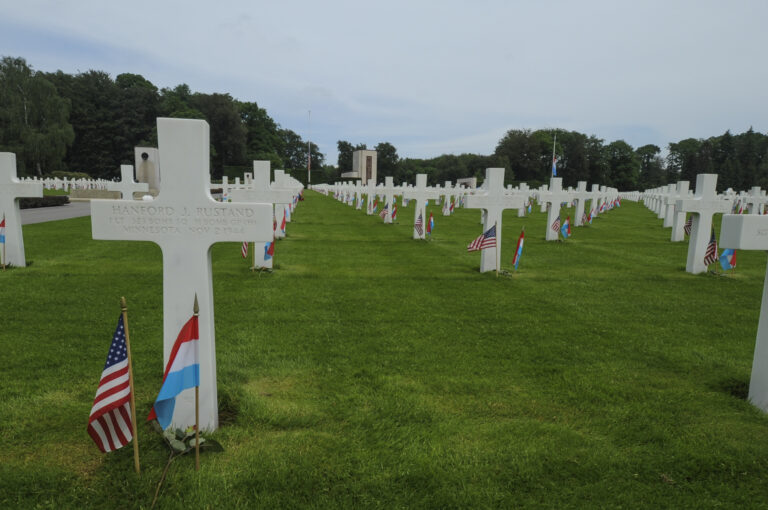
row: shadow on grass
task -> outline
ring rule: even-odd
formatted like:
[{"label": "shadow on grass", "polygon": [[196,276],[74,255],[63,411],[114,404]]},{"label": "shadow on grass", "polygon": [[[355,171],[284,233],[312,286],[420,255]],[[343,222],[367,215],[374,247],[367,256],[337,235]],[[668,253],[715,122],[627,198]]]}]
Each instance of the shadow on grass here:
[{"label": "shadow on grass", "polygon": [[728,378],[718,382],[714,385],[714,389],[731,395],[732,396],[741,400],[747,400],[749,385],[749,381],[736,378]]}]

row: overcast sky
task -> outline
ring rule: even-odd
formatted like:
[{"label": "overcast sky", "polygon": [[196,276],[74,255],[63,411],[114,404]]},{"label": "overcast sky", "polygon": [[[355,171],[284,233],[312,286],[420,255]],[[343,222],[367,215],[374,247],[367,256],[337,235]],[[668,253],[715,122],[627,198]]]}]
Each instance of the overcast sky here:
[{"label": "overcast sky", "polygon": [[661,147],[687,137],[705,137],[749,129],[768,132],[768,68],[766,64],[768,0],[517,1],[385,0],[376,1],[203,1],[5,0],[0,7],[0,55],[23,56],[35,70],[75,72],[96,69],[115,75],[125,72],[141,74],[160,88],[186,83],[196,92],[227,92],[244,101],[255,101],[282,125],[317,143],[329,163],[336,163],[336,140],[373,145],[385,140],[393,144],[401,157],[431,157],[446,153],[491,153],[507,129],[563,128],[593,134],[608,141],[623,139],[635,147],[654,142]]}]

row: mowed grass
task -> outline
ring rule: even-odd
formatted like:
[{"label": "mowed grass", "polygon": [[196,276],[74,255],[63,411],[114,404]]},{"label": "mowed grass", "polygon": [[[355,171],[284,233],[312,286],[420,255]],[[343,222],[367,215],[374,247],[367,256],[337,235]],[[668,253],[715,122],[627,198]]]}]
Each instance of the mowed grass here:
[{"label": "mowed grass", "polygon": [[[746,402],[766,261],[765,253],[739,252],[735,274],[693,276],[684,272],[687,243],[669,243],[669,232],[650,211],[629,201],[574,232],[567,242],[545,243],[545,214],[518,219],[513,210],[504,214],[502,264],[511,275],[479,274],[479,253],[466,253],[466,244],[481,233],[479,210],[460,210],[446,219],[434,205],[436,228],[431,242],[411,240],[413,206],[400,209],[398,223],[390,226],[327,197],[308,191],[276,252],[274,273],[251,273],[235,242],[213,246],[217,357],[221,427],[213,436],[226,447],[223,453],[203,455],[201,472],[195,472],[193,457],[181,457],[171,465],[157,508],[508,508],[515,507],[732,508],[768,506],[768,417]],[[162,379],[162,281],[160,248],[150,243],[91,240],[89,217],[24,227],[28,267],[0,274],[0,508],[148,508],[168,455],[162,440],[143,423]],[[120,295],[128,299],[142,455],[142,477],[133,474],[131,447],[101,455],[86,433],[87,417],[118,315]],[[511,272],[511,258],[522,226],[527,236],[519,272]]]}]

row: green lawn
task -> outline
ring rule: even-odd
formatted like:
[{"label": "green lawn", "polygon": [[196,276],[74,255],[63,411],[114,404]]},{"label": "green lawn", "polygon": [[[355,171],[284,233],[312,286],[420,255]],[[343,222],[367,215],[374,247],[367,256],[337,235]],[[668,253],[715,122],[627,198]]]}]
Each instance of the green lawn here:
[{"label": "green lawn", "polygon": [[[691,276],[684,271],[687,243],[669,243],[670,231],[644,206],[626,201],[562,243],[544,243],[545,214],[518,219],[514,210],[504,214],[502,264],[508,271],[521,226],[527,234],[520,271],[499,277],[478,272],[480,254],[466,252],[466,245],[481,232],[479,211],[463,210],[446,219],[434,204],[436,227],[432,242],[410,240],[413,206],[399,210],[399,224],[389,225],[324,196],[308,191],[276,252],[274,274],[250,273],[236,243],[218,244],[213,250],[219,396],[222,427],[213,435],[226,451],[202,456],[202,470],[195,473],[193,456],[181,457],[171,465],[157,508],[492,508],[530,507],[577,508],[738,508],[768,506],[768,417],[746,401],[766,260],[764,252],[739,252],[736,274]],[[0,508],[149,508],[168,455],[160,437],[143,423],[162,380],[162,320],[161,253],[155,244],[91,240],[89,217],[24,227],[28,268],[0,272]],[[143,471],[140,478],[133,474],[131,447],[101,455],[86,433],[87,417],[118,315],[120,295],[127,296],[133,349]]]}]

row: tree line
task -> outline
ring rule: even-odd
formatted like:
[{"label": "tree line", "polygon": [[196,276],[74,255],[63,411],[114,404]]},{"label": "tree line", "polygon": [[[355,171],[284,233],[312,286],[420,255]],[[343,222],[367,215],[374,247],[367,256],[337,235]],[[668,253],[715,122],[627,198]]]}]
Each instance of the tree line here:
[{"label": "tree line", "polygon": [[[117,178],[120,164],[132,164],[134,146],[157,146],[156,120],[157,116],[206,119],[211,129],[211,165],[213,177],[242,175],[255,159],[271,161],[273,168],[284,168],[302,181],[306,180],[307,142],[292,130],[283,128],[254,102],[239,101],[226,93],[195,93],[185,84],[159,89],[139,74],[123,73],[112,79],[108,73],[92,70],[73,75],[58,71],[52,74],[33,70],[22,57],[1,57],[0,62],[0,151],[16,152],[18,175],[50,175],[56,172],[81,172],[96,178]],[[579,180],[613,186],[623,190],[641,190],[687,179],[693,184],[698,173],[719,173],[718,188],[743,190],[755,185],[768,189],[768,135],[750,130],[740,134],[729,133],[704,139],[689,138],[668,144],[665,157],[660,147],[650,144],[635,148],[621,139],[611,142],[575,131],[511,129],[499,140],[492,154],[445,154],[432,158],[400,158],[393,144],[382,141],[373,147],[378,153],[378,177],[382,183],[384,176],[393,176],[396,183],[413,182],[417,173],[426,173],[431,185],[462,178],[483,176],[486,167],[504,167],[506,183],[527,182],[534,187],[547,182],[551,174],[553,143],[558,160],[557,171],[565,186],[575,186]],[[352,151],[368,147],[339,139],[337,165],[326,164],[316,144],[311,144],[313,183],[339,181],[341,173],[352,171]]]},{"label": "tree line", "polygon": [[[703,139],[688,138],[668,145],[666,156],[662,157],[662,150],[658,145],[649,144],[635,148],[621,139],[608,143],[595,136],[567,130],[509,130],[499,141],[492,155],[469,154],[443,155],[429,159],[399,158],[394,146],[387,142],[377,144],[379,176],[392,175],[396,184],[413,181],[416,173],[426,173],[430,184],[434,185],[464,177],[478,177],[481,181],[486,167],[505,167],[505,184],[529,183],[533,188],[548,182],[551,175],[553,146],[557,161],[557,175],[563,178],[563,186],[576,186],[578,181],[603,184],[627,191],[653,188],[680,180],[689,180],[693,188],[698,173],[719,173],[718,189],[746,190],[752,186],[768,187],[768,136],[751,129],[736,136],[727,131],[722,135]],[[327,176],[330,183],[342,172],[350,171],[352,166],[352,151],[366,148],[364,144],[354,145],[346,141],[338,141],[338,173]]]},{"label": "tree line", "polygon": [[[16,153],[18,175],[52,175],[56,172],[80,172],[95,178],[111,178],[119,176],[119,164],[134,164],[134,146],[157,146],[156,117],[168,117],[204,119],[209,123],[211,132],[211,166],[213,177],[241,174],[249,168],[253,160],[270,160],[273,167],[296,171],[306,169],[308,144],[296,132],[282,127],[254,102],[240,101],[225,93],[206,94],[192,91],[188,85],[159,89],[141,75],[128,73],[119,74],[113,79],[103,71],[90,70],[73,75],[58,71],[54,73],[35,71],[23,58],[6,56],[0,59],[0,151]],[[325,157],[313,143],[311,147],[312,167],[321,168]]]}]

